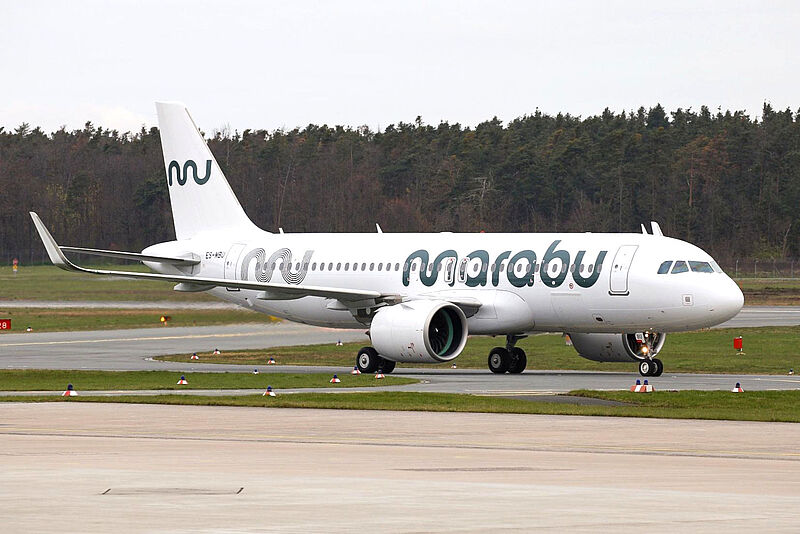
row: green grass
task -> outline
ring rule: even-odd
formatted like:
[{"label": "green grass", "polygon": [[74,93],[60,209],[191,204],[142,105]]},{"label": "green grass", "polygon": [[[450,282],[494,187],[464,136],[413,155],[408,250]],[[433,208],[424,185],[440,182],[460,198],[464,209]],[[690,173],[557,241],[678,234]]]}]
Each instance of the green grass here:
[{"label": "green grass", "polygon": [[[720,329],[668,335],[665,346],[659,356],[665,363],[666,372],[761,374],[786,374],[791,367],[800,372],[800,349],[798,343],[800,327],[769,327],[771,328]],[[362,343],[348,343],[343,346],[327,345],[315,345],[256,350],[226,352],[219,356],[202,356],[202,363],[227,363],[253,365],[264,365],[271,355],[280,364],[350,366],[354,364],[355,356]],[[557,369],[631,372],[635,370],[635,363],[600,363],[581,358],[572,347],[566,346],[563,336],[550,334],[529,337],[518,344],[528,355],[528,369],[548,370]],[[473,336],[469,340],[463,353],[455,361],[459,368],[486,368],[487,354],[492,347],[504,344],[504,338]],[[733,348],[733,337],[743,335],[745,355],[737,355]],[[167,361],[189,362],[189,354],[158,357]],[[440,364],[432,367],[448,368],[450,364]]]},{"label": "green grass", "polygon": [[784,279],[754,278],[740,278],[735,280],[745,295],[745,303],[748,305],[800,305],[800,278]]},{"label": "green grass", "polygon": [[[172,291],[174,283],[154,281],[131,280],[120,278],[68,272],[51,265],[26,266],[22,265],[17,274],[13,274],[10,266],[0,266],[0,285],[2,292],[0,299],[5,300],[91,301],[150,301],[165,300],[181,302],[219,301],[206,293],[189,293]],[[114,265],[92,266],[93,268],[147,272],[152,272],[140,263],[130,265]]]},{"label": "green grass", "polygon": [[[269,323],[277,320],[273,317],[247,310],[184,309],[172,310],[168,308],[150,309],[59,308],[3,308],[0,303],[0,317],[12,319],[12,328],[9,332],[24,332],[29,325],[35,331],[69,331],[156,327],[165,328],[180,326],[199,326],[240,323]],[[164,327],[159,320],[162,315],[170,316],[169,326]]]},{"label": "green grass", "polygon": [[[339,388],[401,385],[419,382],[413,379],[387,376],[384,380],[376,380],[373,375],[360,375],[338,374],[342,382],[335,385],[328,383],[332,376],[326,373],[300,374],[276,373],[261,373],[257,375],[250,373],[185,373],[169,371],[127,371],[27,370],[0,370],[0,391],[56,391],[66,389],[67,383],[72,383],[76,390],[135,390],[158,389],[172,390],[195,389],[236,389],[265,388],[268,384],[275,388],[294,388],[335,387]],[[189,385],[177,386],[176,381],[184,374]]]},{"label": "green grass", "polygon": [[747,392],[743,393],[686,391],[675,393],[659,392],[648,394],[636,394],[628,392],[608,392],[578,391],[570,394],[617,400],[630,403],[622,406],[579,405],[547,402],[534,402],[517,399],[441,393],[385,392],[333,394],[318,393],[286,394],[272,398],[259,395],[237,396],[194,396],[172,395],[125,397],[74,397],[66,399],[61,397],[0,397],[0,401],[45,402],[89,402],[221,406],[237,406],[299,408],[393,410],[416,411],[572,415],[692,419],[714,419],[783,422],[800,422],[800,391]]}]

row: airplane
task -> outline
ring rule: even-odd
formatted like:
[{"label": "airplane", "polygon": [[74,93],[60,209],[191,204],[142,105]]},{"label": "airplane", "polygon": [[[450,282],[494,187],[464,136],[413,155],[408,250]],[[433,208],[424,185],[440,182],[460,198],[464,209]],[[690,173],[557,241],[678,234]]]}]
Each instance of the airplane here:
[{"label": "airplane", "polygon": [[[362,373],[392,372],[398,362],[418,364],[451,362],[463,351],[469,334],[505,336],[506,344],[491,349],[486,362],[491,373],[523,373],[528,355],[515,343],[535,332],[563,332],[581,357],[600,362],[635,362],[642,376],[660,376],[665,368],[657,355],[664,345],[667,333],[700,329],[723,323],[741,311],[744,300],[741,290],[706,252],[687,242],[664,236],[658,224],[652,221],[650,234],[642,224],[642,233],[383,233],[378,225],[376,233],[271,233],[258,228],[247,216],[184,104],[159,101],[156,105],[176,239],[150,246],[138,253],[58,245],[36,213],[30,213],[52,263],[65,270],[108,276],[175,282],[174,291],[203,291],[246,308],[301,323],[336,328],[365,328],[372,344],[357,351],[356,366]],[[67,258],[67,254],[84,254],[139,261],[151,269],[150,273],[80,267]]]}]

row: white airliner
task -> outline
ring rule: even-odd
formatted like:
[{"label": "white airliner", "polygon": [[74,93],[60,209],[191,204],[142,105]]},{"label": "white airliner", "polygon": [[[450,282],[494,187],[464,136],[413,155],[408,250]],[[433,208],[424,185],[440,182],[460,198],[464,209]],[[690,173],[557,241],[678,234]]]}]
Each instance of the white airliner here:
[{"label": "white airliner", "polygon": [[[463,351],[469,334],[506,335],[506,345],[490,350],[487,367],[494,373],[521,373],[528,360],[516,342],[532,332],[566,332],[579,355],[595,361],[636,361],[643,376],[659,376],[664,366],[656,356],[663,346],[666,333],[710,327],[736,316],[743,304],[743,293],[706,252],[687,242],[663,236],[655,221],[650,234],[610,233],[487,233],[389,234],[379,231],[374,234],[272,234],[256,227],[246,215],[183,103],[156,103],[176,240],[152,245],[140,253],[58,246],[36,213],[30,213],[52,262],[63,269],[101,275],[176,282],[176,291],[205,291],[241,306],[302,323],[341,328],[366,327],[373,346],[360,349],[355,361],[361,372],[392,372],[396,362],[431,363],[450,362]],[[78,267],[64,253],[80,253],[141,261],[156,273],[100,270]]]}]

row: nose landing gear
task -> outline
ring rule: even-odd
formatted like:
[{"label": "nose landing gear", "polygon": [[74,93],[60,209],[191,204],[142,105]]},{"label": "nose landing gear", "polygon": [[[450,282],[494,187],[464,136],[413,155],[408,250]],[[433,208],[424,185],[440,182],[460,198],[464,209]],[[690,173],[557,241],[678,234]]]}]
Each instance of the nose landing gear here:
[{"label": "nose landing gear", "polygon": [[516,342],[526,337],[525,335],[506,335],[506,347],[496,347],[491,350],[488,357],[488,366],[491,372],[498,374],[508,373],[515,374],[521,373],[525,370],[527,363],[527,359],[526,354],[523,349],[515,346]]},{"label": "nose landing gear", "polygon": [[656,377],[662,375],[664,369],[663,364],[661,360],[656,358],[650,359],[644,359],[639,362],[639,372],[641,376],[652,376]]}]

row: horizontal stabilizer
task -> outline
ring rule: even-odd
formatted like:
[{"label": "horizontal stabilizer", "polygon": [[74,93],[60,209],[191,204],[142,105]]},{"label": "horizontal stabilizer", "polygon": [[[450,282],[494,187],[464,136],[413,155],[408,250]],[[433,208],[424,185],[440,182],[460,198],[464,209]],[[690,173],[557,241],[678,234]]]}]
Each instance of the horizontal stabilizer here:
[{"label": "horizontal stabilizer", "polygon": [[180,266],[188,266],[200,264],[200,259],[171,257],[156,256],[132,252],[115,251],[75,247],[61,246],[60,249],[65,252],[69,252],[90,255],[145,262],[143,261],[155,262]]},{"label": "horizontal stabilizer", "polygon": [[187,276],[94,269],[85,268],[76,265],[66,258],[63,252],[36,213],[30,212],[35,226],[44,244],[49,257],[53,264],[65,270],[108,276],[118,276],[127,278],[174,282],[181,284],[191,284],[195,287],[204,286],[263,291],[273,294],[299,298],[306,296],[315,296],[338,299],[344,301],[356,301],[381,298],[385,296],[376,291],[313,286],[274,284],[243,280],[233,280],[192,276]]}]

